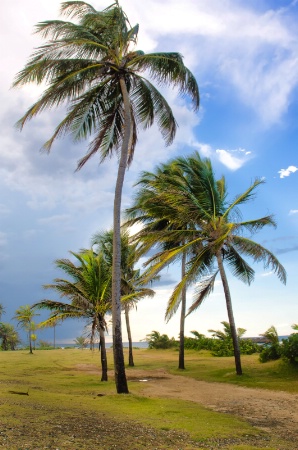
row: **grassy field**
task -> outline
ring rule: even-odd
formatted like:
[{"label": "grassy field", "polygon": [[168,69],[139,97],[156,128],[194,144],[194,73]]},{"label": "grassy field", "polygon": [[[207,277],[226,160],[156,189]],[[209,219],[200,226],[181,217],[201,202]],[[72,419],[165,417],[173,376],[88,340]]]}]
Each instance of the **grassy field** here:
[{"label": "grassy field", "polygon": [[[130,383],[130,395],[116,395],[113,380],[101,384],[99,373],[99,354],[95,351],[73,349],[37,350],[31,356],[27,351],[7,352],[0,352],[1,365],[0,370],[0,447],[9,450],[27,449],[34,450],[49,449],[62,450],[91,449],[95,448],[124,450],[145,449],[175,449],[179,450],[202,449],[254,450],[261,449],[281,450],[291,448],[288,444],[271,438],[243,421],[229,415],[212,412],[192,402],[171,399],[149,398],[140,395],[140,383]],[[172,373],[201,380],[240,384],[244,386],[283,390],[289,392],[298,392],[298,372],[279,362],[260,364],[256,355],[243,357],[244,377],[234,375],[233,358],[214,358],[205,352],[186,352],[186,371],[177,371],[177,352],[136,349],[134,354],[136,367],[131,369],[131,373],[140,369],[151,370],[162,368]],[[112,355],[109,349],[109,365],[112,369]]]}]

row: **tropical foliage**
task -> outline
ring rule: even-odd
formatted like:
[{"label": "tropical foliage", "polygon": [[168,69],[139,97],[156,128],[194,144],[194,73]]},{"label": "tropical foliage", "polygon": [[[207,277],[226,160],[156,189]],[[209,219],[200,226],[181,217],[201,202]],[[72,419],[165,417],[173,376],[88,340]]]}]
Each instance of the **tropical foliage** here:
[{"label": "tropical foliage", "polygon": [[[134,366],[133,354],[132,337],[130,322],[129,313],[132,308],[136,308],[138,301],[147,297],[153,297],[155,293],[152,289],[144,286],[144,278],[139,269],[134,268],[138,258],[136,250],[136,245],[131,244],[128,231],[123,228],[121,231],[121,302],[125,317],[126,327],[129,345],[129,366]],[[101,233],[98,233],[93,236],[92,243],[98,253],[102,254],[108,267],[112,269],[113,251],[113,231],[112,230]]]},{"label": "tropical foliage", "polygon": [[[254,262],[263,261],[265,268],[270,267],[282,282],[286,283],[286,272],[275,256],[268,250],[251,239],[251,235],[267,226],[276,226],[271,215],[256,219],[243,221],[238,207],[253,199],[256,188],[265,181],[258,179],[244,192],[231,201],[227,200],[227,189],[224,177],[216,181],[210,159],[202,159],[197,152],[193,155],[185,158],[178,158],[170,164],[178,166],[177,174],[166,178],[167,184],[167,189],[159,193],[154,192],[154,201],[159,204],[160,220],[171,220],[174,214],[174,229],[163,229],[160,233],[159,237],[164,243],[176,241],[185,243],[167,250],[163,249],[148,260],[147,264],[152,266],[149,276],[160,271],[165,267],[179,258],[185,251],[190,255],[186,267],[185,275],[175,288],[168,304],[167,315],[175,311],[184,288],[196,282],[195,294],[193,303],[189,309],[188,313],[195,311],[213,290],[216,276],[220,275],[225,295],[227,310],[233,343],[236,371],[238,375],[242,374],[239,344],[232,306],[231,296],[225,269],[226,264],[231,270],[233,275],[249,285],[254,279],[254,270],[243,257],[248,257]],[[146,211],[141,211],[142,215],[146,216]],[[249,233],[249,237],[245,237],[245,232]],[[183,224],[188,223],[187,229]]]},{"label": "tropical foliage", "polygon": [[99,336],[99,344],[101,357],[102,375],[101,380],[106,382],[108,378],[107,369],[107,359],[105,341],[105,334],[107,327],[105,316],[111,309],[111,273],[102,255],[97,255],[91,250],[85,250],[80,253],[70,252],[76,260],[76,264],[68,259],[60,259],[55,261],[56,267],[64,272],[70,279],[56,278],[52,284],[44,285],[44,288],[52,290],[58,293],[61,298],[66,298],[70,303],[45,299],[35,304],[34,307],[41,309],[46,309],[52,311],[51,317],[40,324],[41,327],[50,325],[53,323],[62,322],[67,319],[87,319],[91,329],[91,345],[94,341],[97,333]]},{"label": "tropical foliage", "polygon": [[87,154],[78,163],[79,170],[95,153],[99,152],[101,161],[115,152],[119,154],[119,165],[115,191],[114,212],[114,223],[113,298],[112,302],[115,376],[117,393],[128,393],[124,364],[121,328],[120,281],[120,218],[122,190],[126,168],[132,161],[137,139],[137,127],[147,128],[156,123],[167,145],[172,143],[176,130],[176,122],[168,103],[152,83],[143,77],[145,73],[159,85],[171,85],[177,88],[182,95],[189,95],[195,110],[199,105],[199,95],[197,83],[191,72],[185,66],[181,55],[175,52],[146,54],[142,51],[135,49],[139,29],[139,25],[131,26],[126,15],[117,1],[103,11],[97,11],[89,4],[82,1],[70,1],[62,3],[61,13],[75,22],[54,20],[37,24],[37,31],[44,38],[49,40],[35,51],[22,71],[17,74],[14,86],[21,86],[27,83],[47,83],[47,87],[38,101],[32,105],[18,123],[21,129],[31,119],[44,110],[59,106],[65,102],[68,106],[67,116],[60,122],[51,138],[42,147],[48,152],[56,138],[69,134],[76,141],[92,136]]},{"label": "tropical foliage", "polygon": [[23,305],[25,306],[20,306],[15,312],[15,317],[14,315],[13,319],[17,320],[19,326],[24,329],[28,333],[29,349],[30,354],[34,353],[33,352],[32,347],[32,333],[35,329],[35,324],[34,326],[33,318],[38,315],[30,305]]},{"label": "tropical foliage", "polygon": [[5,351],[10,350],[15,350],[18,344],[21,342],[19,336],[18,332],[15,329],[13,325],[8,323],[0,322],[0,333],[1,345],[1,349]]},{"label": "tropical foliage", "polygon": [[168,335],[164,334],[161,335],[159,332],[154,330],[149,334],[146,335],[146,340],[148,344],[148,348],[151,349],[167,349],[175,347],[177,347],[177,342],[173,337],[169,339]]},{"label": "tropical foliage", "polygon": [[262,336],[267,339],[265,340],[268,341],[264,344],[259,358],[262,363],[264,363],[271,360],[276,360],[280,358],[282,354],[282,349],[279,340],[277,329],[272,325],[272,326],[262,334],[259,335]]}]

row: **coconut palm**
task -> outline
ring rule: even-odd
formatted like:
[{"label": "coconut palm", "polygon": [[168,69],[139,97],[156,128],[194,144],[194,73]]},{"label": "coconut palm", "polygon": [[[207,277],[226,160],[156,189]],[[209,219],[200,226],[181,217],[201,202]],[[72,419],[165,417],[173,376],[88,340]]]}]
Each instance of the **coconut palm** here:
[{"label": "coconut palm", "polygon": [[[127,230],[123,229],[121,231],[121,302],[124,313],[129,346],[129,366],[134,366],[132,343],[132,338],[129,314],[130,310],[135,307],[138,301],[146,297],[153,297],[155,293],[153,290],[145,286],[143,276],[139,269],[135,269],[134,266],[137,261],[136,245],[131,244],[129,234]],[[92,239],[92,245],[96,247],[96,251],[102,253],[108,266],[112,267],[113,253],[113,231],[111,230],[101,233],[95,234]]]},{"label": "coconut palm", "polygon": [[52,20],[37,24],[37,32],[50,40],[35,51],[24,69],[17,74],[14,86],[19,86],[33,82],[38,84],[46,82],[48,86],[40,98],[18,122],[20,129],[29,120],[44,110],[67,103],[69,109],[67,114],[43,148],[49,151],[55,139],[69,133],[76,141],[92,135],[93,137],[86,155],[78,162],[78,170],[98,151],[101,155],[101,161],[114,152],[119,154],[119,162],[114,201],[113,304],[113,328],[115,377],[117,393],[128,393],[124,363],[121,328],[120,279],[120,219],[122,190],[126,168],[132,161],[137,138],[137,124],[145,129],[156,122],[167,145],[173,141],[176,130],[176,123],[170,107],[164,98],[150,81],[143,77],[144,72],[159,85],[171,85],[178,88],[181,94],[189,95],[195,110],[199,105],[199,92],[195,78],[185,66],[182,57],[179,53],[155,53],[147,54],[135,49],[139,29],[138,25],[131,26],[126,15],[117,1],[103,11],[97,11],[89,4],[82,1],[70,1],[62,3],[61,13],[78,22]]},{"label": "coconut palm", "polygon": [[260,336],[265,337],[267,341],[268,342],[272,345],[279,345],[279,338],[278,333],[276,327],[272,325],[272,326],[269,327],[264,333],[260,334]]},{"label": "coconut palm", "polygon": [[95,339],[96,331],[99,335],[99,345],[101,358],[102,374],[101,381],[107,381],[108,377],[107,372],[107,360],[105,340],[105,334],[107,327],[105,316],[111,308],[111,272],[104,259],[102,254],[97,255],[91,250],[85,250],[80,253],[69,252],[77,259],[78,266],[68,259],[60,259],[55,262],[56,266],[67,274],[70,279],[56,278],[53,283],[44,285],[44,288],[52,290],[58,293],[61,298],[67,298],[70,303],[45,299],[32,306],[41,309],[46,309],[52,311],[50,318],[40,324],[39,327],[51,326],[53,323],[62,322],[67,319],[87,318],[91,325],[91,345]]},{"label": "coconut palm", "polygon": [[2,350],[6,351],[10,349],[11,350],[15,350],[17,345],[20,343],[18,332],[17,332],[12,324],[0,322],[0,332],[1,346]]},{"label": "coconut palm", "polygon": [[20,306],[15,312],[15,316],[12,318],[18,321],[18,325],[22,328],[28,332],[29,347],[29,351],[31,355],[33,353],[32,348],[32,331],[34,327],[34,325],[33,318],[38,315],[30,305],[23,305],[25,306]]},{"label": "coconut palm", "polygon": [[188,312],[192,312],[198,308],[206,297],[212,292],[217,274],[220,274],[225,296],[227,310],[233,343],[236,369],[236,374],[242,374],[239,344],[236,329],[229,287],[224,265],[229,265],[233,275],[249,285],[254,279],[254,270],[241,255],[251,258],[253,262],[263,261],[265,268],[270,267],[282,282],[286,283],[286,273],[284,268],[270,251],[243,234],[247,232],[252,235],[266,226],[276,226],[272,216],[267,216],[251,220],[242,221],[239,207],[252,199],[256,188],[264,182],[258,179],[254,181],[248,189],[231,201],[227,201],[227,189],[224,177],[216,181],[210,159],[201,159],[197,152],[186,158],[178,158],[177,162],[183,173],[181,183],[177,186],[176,182],[168,185],[168,188],[160,198],[176,210],[176,217],[186,221],[190,226],[186,229],[168,230],[163,239],[165,240],[184,238],[186,243],[169,250],[160,252],[149,260],[147,264],[152,264],[149,276],[160,271],[164,267],[174,261],[185,251],[191,252],[191,256],[188,261],[185,275],[175,288],[168,305],[169,312],[174,309],[184,287],[199,281],[196,287],[194,301]]},{"label": "coconut palm", "polygon": [[[224,331],[220,330],[209,329],[208,332],[212,333],[212,336],[224,341],[227,340],[231,340],[232,338],[232,334],[230,324],[226,321],[222,321],[221,324],[222,324],[224,329],[222,330]],[[246,332],[246,329],[242,328],[237,328],[237,334],[239,340]]]},{"label": "coconut palm", "polygon": [[[138,254],[145,254],[149,249],[156,248],[161,245],[163,250],[167,250],[185,242],[186,237],[180,237],[178,241],[174,239],[162,243],[164,234],[167,230],[186,229],[188,224],[176,215],[176,210],[164,198],[164,194],[168,189],[171,184],[180,183],[183,178],[181,170],[174,161],[157,166],[154,173],[148,172],[143,172],[140,176],[136,184],[139,188],[134,198],[133,205],[126,210],[127,226],[132,226],[136,224],[141,224],[142,228],[133,238],[139,245]],[[181,303],[179,342],[179,358],[178,369],[185,369],[184,349],[186,302],[186,287],[183,287],[180,298],[178,298],[174,309],[171,313],[167,310],[165,318],[169,320]],[[187,252],[183,252],[181,258],[181,277],[185,277],[185,272],[187,257]]]}]

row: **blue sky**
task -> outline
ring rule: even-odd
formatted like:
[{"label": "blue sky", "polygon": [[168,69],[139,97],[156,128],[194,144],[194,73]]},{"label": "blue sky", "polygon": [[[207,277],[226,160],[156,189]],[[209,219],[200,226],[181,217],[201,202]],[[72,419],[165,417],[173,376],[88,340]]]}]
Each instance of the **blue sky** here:
[{"label": "blue sky", "polygon": [[[197,79],[200,88],[201,104],[198,115],[193,113],[186,102],[171,89],[162,91],[172,107],[179,126],[174,144],[166,149],[155,127],[140,135],[134,161],[126,176],[122,208],[129,207],[134,190],[133,185],[141,170],[153,170],[156,165],[178,155],[187,155],[195,150],[211,158],[217,176],[225,175],[231,197],[245,190],[256,177],[263,177],[267,183],[259,188],[256,200],[242,209],[244,218],[254,218],[273,213],[278,224],[277,228],[264,231],[255,236],[256,240],[275,253],[287,270],[288,281],[286,286],[282,285],[275,275],[261,265],[255,266],[256,274],[254,283],[249,287],[231,278],[230,285],[237,326],[247,328],[246,336],[255,336],[275,324],[280,335],[290,334],[292,323],[298,322],[297,290],[298,212],[298,159],[297,155],[298,133],[298,60],[297,1],[187,0],[146,0],[146,9],[140,0],[122,0],[122,5],[132,24],[140,23],[138,48],[144,51],[179,51]],[[87,141],[75,145],[67,138],[56,142],[50,155],[40,154],[39,149],[51,135],[55,126],[63,116],[63,109],[43,113],[28,124],[21,133],[14,128],[15,123],[39,96],[42,88],[31,85],[15,90],[10,89],[14,76],[23,67],[34,48],[42,43],[39,37],[32,34],[35,24],[40,21],[59,18],[59,0],[12,0],[1,4],[1,36],[4,43],[0,76],[1,154],[0,179],[0,300],[6,308],[5,321],[9,321],[19,305],[31,304],[51,295],[41,287],[60,274],[54,268],[54,259],[68,257],[68,251],[89,247],[92,235],[98,231],[109,229],[112,225],[112,205],[117,161],[111,160],[100,166],[96,156],[79,173],[75,173],[76,162],[87,151]],[[133,340],[138,341],[153,330],[177,337],[179,330],[179,314],[166,325],[163,314],[171,291],[179,277],[178,268],[168,268],[156,289],[155,298],[140,302],[137,311],[132,313]],[[186,319],[186,335],[193,329],[208,335],[208,328],[218,329],[227,317],[222,289],[219,281],[214,292],[202,307]],[[57,340],[70,342],[82,333],[83,323],[65,323],[57,329]],[[94,0],[91,4],[98,9],[109,6],[109,0]],[[39,338],[51,340],[52,330],[39,332]],[[123,330],[124,342],[127,333]],[[192,298],[190,290],[188,301]]]}]

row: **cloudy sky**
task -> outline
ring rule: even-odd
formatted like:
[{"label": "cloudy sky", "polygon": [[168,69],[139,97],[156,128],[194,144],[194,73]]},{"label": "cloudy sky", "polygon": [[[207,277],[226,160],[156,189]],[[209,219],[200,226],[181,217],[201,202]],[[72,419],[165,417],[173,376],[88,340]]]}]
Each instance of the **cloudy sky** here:
[{"label": "cloudy sky", "polygon": [[[246,336],[256,336],[274,324],[281,336],[291,333],[291,324],[298,321],[298,278],[297,274],[298,238],[298,159],[297,155],[298,133],[298,33],[297,29],[298,7],[297,0],[208,0],[163,0],[146,0],[146,9],[140,0],[120,0],[132,24],[140,23],[138,48],[146,52],[159,51],[179,51],[184,57],[185,63],[196,76],[200,88],[201,100],[200,112],[196,114],[189,110],[187,103],[170,90],[164,92],[175,113],[179,128],[174,144],[166,149],[158,131],[153,128],[140,136],[134,161],[126,176],[122,208],[129,207],[134,190],[133,186],[141,170],[153,170],[155,165],[177,155],[188,155],[195,150],[211,158],[217,176],[225,175],[231,197],[245,190],[256,177],[263,177],[267,184],[260,186],[256,200],[242,211],[245,218],[254,218],[273,213],[278,224],[277,229],[270,229],[256,235],[255,239],[277,255],[289,274],[286,287],[268,270],[257,264],[255,282],[249,287],[231,278],[230,285],[237,327],[247,328]],[[60,274],[54,268],[54,259],[68,257],[68,250],[76,251],[90,246],[90,239],[95,232],[109,229],[112,225],[112,207],[117,161],[110,160],[101,165],[95,156],[80,172],[75,172],[76,162],[87,151],[87,141],[75,145],[66,138],[56,142],[50,155],[41,154],[39,150],[63,116],[63,110],[54,110],[40,115],[29,123],[21,133],[14,128],[15,123],[38,97],[41,90],[32,84],[12,91],[11,86],[15,74],[22,69],[33,49],[43,42],[33,33],[34,25],[40,21],[59,18],[59,0],[7,0],[1,2],[2,62],[0,72],[1,155],[0,176],[0,300],[6,308],[5,321],[10,321],[17,307],[44,299],[45,293],[41,286]],[[138,342],[154,329],[178,338],[179,317],[174,317],[167,325],[164,321],[164,311],[171,290],[179,278],[178,268],[171,268],[165,272],[156,288],[156,298],[140,302],[137,311],[132,314],[133,339]],[[222,289],[219,282],[214,292],[198,311],[186,319],[186,335],[193,329],[208,335],[208,329],[221,327],[220,322],[227,319]],[[57,329],[57,341],[70,342],[82,333],[83,323],[65,323]],[[93,0],[92,5],[98,9],[108,6],[110,0]],[[39,338],[52,340],[52,330],[41,332]]]}]

